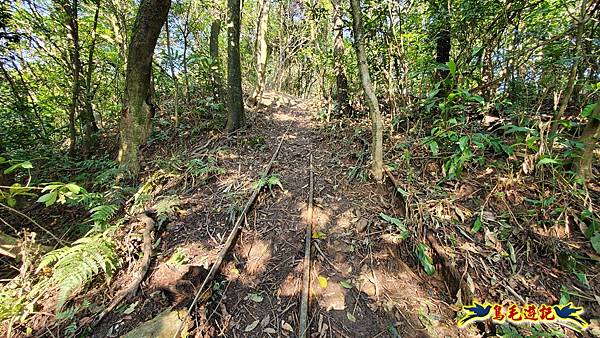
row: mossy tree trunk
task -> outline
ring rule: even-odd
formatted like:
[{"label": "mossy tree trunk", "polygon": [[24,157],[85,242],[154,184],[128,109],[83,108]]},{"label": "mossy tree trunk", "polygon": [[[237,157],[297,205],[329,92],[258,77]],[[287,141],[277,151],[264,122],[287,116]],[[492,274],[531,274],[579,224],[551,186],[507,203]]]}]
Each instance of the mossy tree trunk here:
[{"label": "mossy tree trunk", "polygon": [[239,41],[240,35],[240,0],[227,0],[229,16],[228,19],[228,70],[227,78],[228,86],[228,115],[226,127],[226,132],[232,132],[245,125],[245,119],[241,81],[241,69]]},{"label": "mossy tree trunk", "polygon": [[125,106],[122,111],[120,127],[120,147],[118,157],[118,161],[131,175],[136,176],[140,168],[138,156],[139,146],[146,142],[151,130],[151,119],[153,115],[153,108],[151,100],[151,93],[152,89],[151,82],[152,60],[155,47],[162,27],[165,23],[170,6],[171,0],[142,0],[135,21],[128,50],[126,78],[125,85]]},{"label": "mossy tree trunk", "polygon": [[360,0],[351,0],[352,16],[355,45],[359,67],[361,81],[363,89],[367,97],[367,102],[369,107],[372,126],[372,173],[377,182],[383,181],[383,153],[382,149],[383,131],[382,120],[379,108],[379,103],[371,83],[365,49],[363,28],[362,23],[362,15],[360,5]]}]

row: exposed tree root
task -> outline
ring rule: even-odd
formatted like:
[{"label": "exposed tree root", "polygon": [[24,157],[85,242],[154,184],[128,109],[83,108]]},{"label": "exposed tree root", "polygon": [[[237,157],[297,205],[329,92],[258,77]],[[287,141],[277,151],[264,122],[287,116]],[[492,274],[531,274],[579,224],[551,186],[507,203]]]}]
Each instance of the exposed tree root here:
[{"label": "exposed tree root", "polygon": [[150,266],[150,261],[152,253],[152,232],[155,226],[155,221],[149,217],[145,212],[137,216],[140,221],[144,222],[146,226],[143,233],[143,256],[139,263],[140,267],[138,271],[135,273],[134,277],[128,287],[118,292],[118,293],[109,306],[101,312],[93,326],[97,324],[124,300],[129,297],[135,295]]}]

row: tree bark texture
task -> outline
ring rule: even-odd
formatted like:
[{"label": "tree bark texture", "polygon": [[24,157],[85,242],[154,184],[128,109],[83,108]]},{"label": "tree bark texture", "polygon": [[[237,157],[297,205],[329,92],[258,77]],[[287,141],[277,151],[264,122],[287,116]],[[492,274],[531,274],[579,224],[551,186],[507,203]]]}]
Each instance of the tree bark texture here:
[{"label": "tree bark texture", "polygon": [[136,17],[128,50],[127,67],[125,86],[125,94],[126,104],[122,111],[120,130],[120,148],[118,156],[119,163],[131,174],[136,176],[140,168],[138,156],[139,146],[146,142],[151,130],[151,119],[153,115],[153,109],[151,101],[151,74],[153,53],[162,27],[165,23],[170,6],[171,0],[142,0]]},{"label": "tree bark texture", "polygon": [[600,135],[600,102],[597,102],[592,113],[589,117],[588,122],[584,128],[579,140],[584,146],[577,161],[575,164],[577,174],[586,180],[592,178],[592,165],[596,143]]},{"label": "tree bark texture", "polygon": [[240,33],[240,0],[227,0],[229,14],[228,21],[228,72],[227,76],[228,88],[228,117],[226,127],[226,132],[232,132],[245,125],[245,117],[242,93],[241,76],[240,49],[239,45]]},{"label": "tree bark texture", "polygon": [[341,4],[339,0],[334,0],[334,17],[333,21],[334,33],[334,65],[336,73],[336,85],[337,89],[336,98],[337,103],[336,108],[337,112],[343,115],[349,114],[350,109],[348,95],[348,83],[343,64],[344,54],[343,28],[342,11]]},{"label": "tree bark texture", "polygon": [[92,81],[94,69],[94,64],[93,59],[96,41],[96,33],[100,7],[101,0],[96,0],[96,7],[93,24],[90,49],[88,55],[86,80],[85,106],[81,117],[84,127],[84,144],[85,152],[88,154],[94,142],[93,134],[99,130],[95,120],[93,110],[93,100],[95,92],[94,91]]},{"label": "tree bark texture", "polygon": [[77,117],[78,101],[80,93],[80,79],[81,67],[78,23],[78,0],[73,0],[71,4],[66,0],[60,4],[66,14],[66,24],[68,31],[68,35],[71,45],[69,49],[72,77],[71,100],[69,107],[69,135],[70,139],[69,152],[72,156],[75,152],[76,140],[76,131],[75,122]]},{"label": "tree bark texture", "polygon": [[216,19],[212,22],[211,27],[209,41],[209,50],[211,59],[213,63],[211,75],[211,79],[213,90],[213,95],[218,102],[223,102],[225,95],[223,90],[222,73],[221,62],[219,56],[219,37],[221,29],[221,19]]},{"label": "tree bark texture", "polygon": [[353,21],[353,26],[355,45],[359,67],[361,81],[363,89],[367,97],[367,102],[369,107],[372,126],[372,172],[377,182],[383,181],[383,153],[382,149],[383,137],[383,130],[381,114],[380,115],[378,100],[373,89],[370,78],[364,42],[364,37],[362,23],[362,17],[360,5],[360,0],[351,0],[352,15]]},{"label": "tree bark texture", "polygon": [[268,25],[268,20],[270,5],[270,0],[261,0],[259,5],[260,7],[260,11],[257,23],[256,38],[254,49],[256,62],[256,68],[257,82],[250,100],[252,105],[258,104],[262,98],[263,90],[264,92],[266,71],[267,55],[268,51],[267,46],[266,36]]}]

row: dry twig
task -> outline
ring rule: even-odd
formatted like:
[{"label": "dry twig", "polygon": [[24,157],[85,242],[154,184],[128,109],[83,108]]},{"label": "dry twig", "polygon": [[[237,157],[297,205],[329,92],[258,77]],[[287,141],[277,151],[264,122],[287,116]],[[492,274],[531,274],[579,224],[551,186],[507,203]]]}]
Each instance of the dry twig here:
[{"label": "dry twig", "polygon": [[308,310],[308,300],[310,284],[310,272],[311,258],[310,253],[313,216],[314,180],[312,152],[310,155],[310,172],[309,195],[307,218],[307,222],[305,234],[305,247],[303,267],[303,283],[300,308],[299,321],[299,329],[298,336],[301,338],[305,338],[308,330],[307,322]]}]

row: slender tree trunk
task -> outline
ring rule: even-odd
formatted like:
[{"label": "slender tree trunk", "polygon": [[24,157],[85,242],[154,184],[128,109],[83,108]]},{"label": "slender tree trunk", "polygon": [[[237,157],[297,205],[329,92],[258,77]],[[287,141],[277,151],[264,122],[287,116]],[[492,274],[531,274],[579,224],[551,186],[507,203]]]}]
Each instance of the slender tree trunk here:
[{"label": "slender tree trunk", "polygon": [[383,130],[381,114],[380,115],[378,100],[373,89],[370,78],[364,42],[364,37],[362,23],[362,17],[360,5],[360,0],[350,0],[352,11],[353,27],[355,44],[362,86],[367,97],[367,101],[369,106],[372,125],[372,156],[373,160],[372,167],[372,172],[377,182],[383,181],[383,152],[382,148],[383,138]]},{"label": "slender tree trunk", "polygon": [[93,24],[90,48],[88,53],[86,81],[85,108],[81,115],[84,126],[84,143],[85,153],[89,153],[90,150],[94,143],[93,134],[99,130],[95,120],[93,110],[93,103],[94,93],[92,80],[94,69],[93,59],[96,41],[96,33],[101,0],[96,0],[96,7]]},{"label": "slender tree trunk", "polygon": [[174,83],[175,91],[174,110],[175,126],[177,129],[179,122],[179,110],[178,112],[179,104],[179,95],[180,91],[179,84],[174,68],[174,63],[171,46],[170,39],[170,32],[168,18],[165,23],[166,36],[167,40],[167,50],[171,75]]},{"label": "slender tree trunk", "polygon": [[68,35],[71,45],[69,49],[69,53],[71,65],[72,77],[71,100],[69,107],[69,135],[70,141],[69,150],[69,154],[73,155],[75,153],[76,139],[76,130],[75,123],[77,116],[78,102],[81,88],[80,87],[81,59],[80,58],[79,34],[78,27],[78,0],[73,0],[72,3],[65,1],[61,3],[61,5],[66,14],[66,24],[68,31]]},{"label": "slender tree trunk", "polygon": [[596,142],[600,136],[600,101],[595,104],[594,109],[578,141],[585,145],[580,153],[579,159],[575,163],[576,171],[580,176],[586,180],[592,178],[592,164]]},{"label": "slender tree trunk", "polygon": [[229,14],[228,23],[228,72],[227,76],[228,86],[228,116],[226,128],[226,132],[232,132],[245,125],[245,118],[242,93],[241,78],[241,69],[239,41],[240,37],[240,0],[227,0]]},{"label": "slender tree trunk", "polygon": [[127,68],[125,86],[126,104],[122,111],[120,130],[120,148],[118,156],[119,163],[131,174],[136,177],[139,172],[140,166],[138,156],[139,146],[146,142],[151,130],[151,119],[154,112],[151,101],[151,69],[154,50],[162,27],[165,23],[171,2],[170,0],[143,0],[140,4],[132,32],[131,42],[128,49]]},{"label": "slender tree trunk", "polygon": [[584,29],[586,21],[585,14],[587,9],[586,4],[588,0],[582,0],[577,24],[576,41],[573,64],[571,66],[567,84],[558,110],[554,116],[550,133],[550,135],[554,141],[558,127],[558,126],[571,99],[577,75],[577,71],[580,60],[580,53]]},{"label": "slender tree trunk", "polygon": [[268,25],[268,20],[270,5],[270,0],[260,0],[260,12],[257,23],[256,38],[254,49],[255,53],[257,81],[256,85],[250,99],[250,104],[255,105],[259,103],[262,98],[265,84],[266,67],[267,57],[267,45],[266,36]]},{"label": "slender tree trunk", "polygon": [[221,19],[216,19],[212,22],[210,31],[209,46],[210,54],[213,65],[211,75],[211,79],[213,90],[213,95],[216,99],[217,102],[223,102],[225,94],[223,90],[222,75],[222,71],[221,64],[219,56],[219,37],[221,29]]},{"label": "slender tree trunk", "polygon": [[336,73],[336,85],[337,89],[336,98],[337,103],[336,108],[336,112],[340,113],[343,115],[348,115],[350,111],[350,108],[348,96],[348,83],[343,63],[344,57],[343,25],[341,4],[339,0],[334,0],[334,17],[333,21],[334,41],[334,66]]},{"label": "slender tree trunk", "polygon": [[[436,24],[436,63],[439,65],[445,65],[450,60],[451,44],[451,34],[447,0],[435,0],[431,2],[434,7],[435,13],[434,15]],[[437,82],[442,82],[441,90],[438,93],[438,97],[446,97],[450,89],[445,80],[447,79],[450,73],[448,69],[439,67],[436,71],[436,75],[435,77]]]}]

